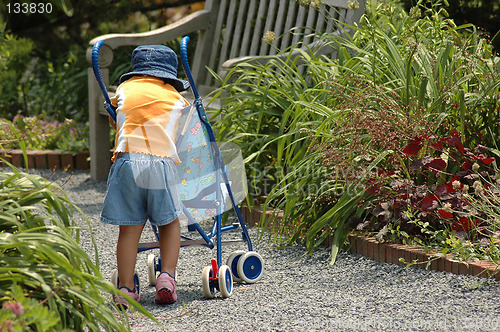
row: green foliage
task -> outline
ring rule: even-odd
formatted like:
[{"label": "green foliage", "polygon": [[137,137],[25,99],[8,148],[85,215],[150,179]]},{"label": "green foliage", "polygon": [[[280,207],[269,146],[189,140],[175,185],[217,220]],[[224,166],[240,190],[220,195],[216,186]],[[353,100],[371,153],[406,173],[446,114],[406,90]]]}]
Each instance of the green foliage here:
[{"label": "green foliage", "polygon": [[2,138],[0,141],[0,148],[7,149],[17,149],[26,148],[32,150],[57,150],[78,152],[81,151],[87,151],[89,148],[88,125],[79,124],[72,120],[67,119],[63,122],[53,121],[46,121],[48,117],[43,115],[26,117],[21,114],[17,114],[12,121],[5,119],[0,119],[0,135]]},{"label": "green foliage", "polygon": [[[497,195],[497,184],[498,170],[495,165],[495,159],[487,156],[488,150],[483,146],[479,146],[472,150],[465,148],[460,136],[457,132],[452,132],[446,137],[419,137],[412,139],[403,151],[410,163],[407,169],[400,168],[390,172],[380,172],[369,191],[375,197],[369,204],[374,206],[371,212],[375,218],[360,226],[378,232],[376,236],[381,242],[386,238],[393,242],[400,242],[412,245],[416,244],[432,249],[440,249],[444,255],[450,253],[463,260],[480,259],[499,260],[498,249],[494,247],[498,241],[498,221],[488,209],[499,209],[492,197]],[[483,207],[483,209],[474,208],[474,204]]]},{"label": "green foliage", "polygon": [[[93,0],[81,1],[59,0],[47,0],[42,3],[46,5],[51,4],[52,11],[33,15],[28,15],[8,13],[6,6],[0,6],[0,19],[5,20],[7,29],[17,35],[33,40],[36,45],[37,53],[44,61],[53,59],[44,55],[47,50],[54,57],[65,57],[69,50],[76,49],[78,53],[84,54],[90,40],[100,35],[110,33],[131,33],[144,32],[161,27],[178,19],[179,14],[183,16],[193,10],[199,10],[204,4],[199,0],[164,0],[160,2],[153,0],[145,0],[141,1],[133,0]],[[82,64],[86,64],[84,58]],[[34,3],[36,1],[26,1]]]},{"label": "green foliage", "polygon": [[81,53],[76,50],[71,50],[66,57],[58,57],[53,61],[38,61],[24,89],[23,101],[24,103],[22,109],[24,114],[33,115],[38,115],[47,114],[51,117],[59,121],[64,121],[64,119],[73,119],[80,123],[85,123],[88,118],[87,112],[88,106],[87,86],[88,82],[87,69],[87,65],[85,59],[85,54]]},{"label": "green foliage", "polygon": [[[366,120],[371,118],[357,111],[352,112],[366,121],[352,121],[357,127],[355,138],[361,130],[369,133],[370,147],[381,153],[384,147],[394,149],[394,153],[381,164],[384,173],[390,171],[391,175],[387,181],[387,189],[394,195],[388,198],[388,192],[378,191],[371,203],[380,202],[372,212],[379,220],[373,227],[383,233],[390,229],[400,235],[399,240],[416,242],[430,246],[438,246],[446,252],[450,251],[466,259],[479,256],[498,260],[498,255],[485,255],[482,250],[471,251],[456,238],[455,232],[466,232],[465,241],[478,244],[491,237],[492,232],[480,233],[487,228],[478,225],[461,197],[461,193],[451,187],[477,185],[471,170],[473,163],[490,164],[495,160],[485,156],[486,147],[496,148],[496,138],[500,134],[498,124],[495,118],[499,108],[500,58],[494,56],[491,46],[477,36],[472,25],[456,26],[452,20],[447,19],[439,1],[435,1],[428,7],[423,6],[424,1],[419,1],[420,7],[411,9],[410,16],[394,7],[382,4],[375,11],[373,16],[362,21],[364,25],[356,33],[352,41],[340,41],[339,45],[356,51],[355,55],[345,62],[349,69],[355,68],[356,77],[368,77],[376,92],[388,88],[389,93],[383,93],[381,99],[386,101],[370,107],[378,110],[378,119],[371,122],[377,126],[383,118],[392,118],[393,127],[379,126],[387,141],[396,143],[372,144],[380,142],[372,131],[367,130]],[[384,107],[392,99],[400,106],[399,118],[406,118],[406,124],[395,120]],[[373,98],[371,93],[367,97],[356,101],[360,104],[364,104]],[[496,171],[489,170],[488,177],[495,176]],[[412,209],[414,218],[408,218],[407,213]],[[410,131],[398,128],[399,124],[408,127]],[[452,251],[449,243],[455,244]],[[420,149],[421,153],[412,158]],[[392,220],[384,220],[388,215]],[[401,143],[407,147],[402,149]]]},{"label": "green foliage", "polygon": [[[393,6],[382,4],[375,10],[372,17],[363,17],[361,29],[357,30],[353,41],[339,41],[340,46],[355,51],[355,56],[346,60],[346,65],[357,76],[366,76],[376,85],[389,89],[398,96],[406,109],[406,116],[411,117],[423,111],[435,125],[436,131],[444,118],[449,127],[459,130],[463,135],[464,139],[472,145],[479,143],[478,135],[488,136],[491,129],[494,136],[499,134],[498,124],[490,118],[496,107],[498,100],[500,59],[493,55],[491,46],[475,32],[475,27],[471,25],[456,26],[452,20],[446,18],[438,0],[429,7],[423,7],[423,1],[419,1],[419,5],[410,11],[410,16]],[[440,127],[441,133],[448,131],[447,127]]]},{"label": "green foliage", "polygon": [[[471,23],[477,26],[482,31],[481,35],[486,39],[491,41],[497,52],[500,52],[500,3],[496,0],[453,0],[453,1],[445,1],[446,11],[450,18],[459,24]],[[409,10],[417,4],[418,0],[402,0],[401,2],[405,4],[405,9]]]},{"label": "green foliage", "polygon": [[[367,213],[358,207],[367,197],[355,184],[330,177],[336,170],[321,162],[322,152],[316,148],[320,143],[336,138],[331,124],[342,121],[342,114],[337,108],[336,99],[332,97],[330,82],[324,80],[332,74],[333,62],[316,56],[298,49],[292,49],[296,52],[284,52],[263,64],[246,63],[230,72],[223,84],[221,91],[229,92],[224,101],[221,121],[215,124],[218,135],[241,146],[246,156],[245,162],[249,171],[248,177],[251,182],[250,193],[257,197],[267,196],[265,208],[282,208],[284,221],[280,225],[280,231],[290,234],[289,243],[305,242],[311,252],[336,229],[340,230],[336,235],[332,249],[333,260],[352,226],[352,217],[360,218]],[[309,64],[308,71],[304,73],[303,62]],[[342,170],[346,172],[356,172],[354,168]]]},{"label": "green foliage", "polygon": [[[5,98],[0,99],[0,117],[12,120],[17,113],[21,112],[27,116],[37,116],[42,120],[54,119],[63,123],[66,119],[71,119],[80,124],[86,123],[88,119],[88,92],[87,88],[88,80],[88,64],[85,58],[85,53],[76,48],[69,49],[67,55],[53,58],[48,50],[45,55],[46,60],[33,56],[32,41],[7,35],[9,42],[4,44],[0,43],[0,51],[4,52],[0,58],[0,69],[5,69],[0,72],[0,92]],[[131,60],[132,47],[122,47],[114,53],[115,59],[110,69],[110,84],[118,84],[119,77],[124,73],[132,69]],[[180,39],[169,43],[173,49],[179,49]]]},{"label": "green foliage", "polygon": [[[88,119],[88,83],[87,70],[90,66],[86,59],[86,51],[89,41],[97,36],[109,33],[145,32],[165,25],[173,20],[177,20],[179,15],[184,16],[193,11],[203,8],[203,2],[192,0],[170,0],[159,3],[155,1],[110,0],[68,1],[51,0],[42,2],[45,8],[50,5],[51,11],[32,15],[8,13],[7,6],[0,6],[0,95],[0,117],[11,120],[20,110],[26,115],[37,115],[46,114],[60,122],[67,118],[84,124]],[[119,76],[131,67],[130,62],[131,49],[124,47],[115,53],[115,59],[111,69],[111,84],[115,84]],[[16,42],[5,42],[6,38],[15,39]],[[21,83],[22,76],[26,79]]]},{"label": "green foliage", "polygon": [[[11,326],[19,330],[66,330],[64,329],[98,331],[102,328],[109,331],[122,331],[126,329],[115,312],[116,308],[104,294],[117,294],[116,287],[109,282],[105,281],[99,271],[96,244],[93,245],[96,250],[96,264],[79,245],[79,230],[74,221],[73,216],[74,211],[82,212],[69,201],[61,187],[54,183],[33,174],[22,173],[13,168],[11,172],[0,172],[0,299],[2,303],[0,314],[0,327],[7,329]],[[133,303],[134,308],[151,317],[139,304]]]},{"label": "green foliage", "polygon": [[[295,48],[284,50],[264,63],[245,63],[230,71],[218,92],[224,99],[221,121],[216,124],[218,134],[242,147],[251,183],[250,192],[257,197],[266,196],[264,209],[278,208],[284,212],[279,231],[287,235],[288,242],[305,243],[311,251],[333,235],[332,257],[333,261],[349,230],[371,218],[371,202],[378,198],[369,193],[378,169],[393,172],[404,181],[409,177],[410,162],[402,151],[408,141],[420,135],[445,136],[452,129],[458,131],[470,149],[480,144],[494,145],[494,138],[500,134],[498,125],[493,119],[499,103],[500,75],[500,59],[493,55],[491,46],[478,37],[472,25],[455,26],[436,1],[429,7],[421,6],[412,10],[410,15],[392,4],[384,3],[363,17],[353,36],[342,37],[336,34],[319,35],[318,49],[305,51]],[[337,56],[334,60],[315,51],[330,47],[336,50]]]},{"label": "green foliage", "polygon": [[[33,55],[33,41],[23,38],[19,38],[11,34],[0,34],[0,92],[2,96],[0,103],[0,116],[11,120],[21,109],[24,114],[35,115],[47,114],[61,121],[67,118],[75,119],[80,122],[85,122],[87,118],[87,66],[84,54],[70,51],[67,58],[58,57],[55,61],[39,61],[39,58]],[[47,58],[52,58],[48,53]]]},{"label": "green foliage", "polygon": [[45,331],[53,330],[60,321],[56,312],[50,311],[48,307],[41,305],[36,299],[25,296],[23,289],[19,286],[13,286],[11,291],[7,291],[5,296],[0,299],[2,303],[2,309],[0,309],[0,331],[24,331],[26,330]]},{"label": "green foliage", "polygon": [[20,82],[27,68],[33,47],[33,41],[23,38],[18,38],[11,34],[7,33],[0,33],[0,94],[2,97],[0,100],[0,116],[6,117],[10,115],[14,116],[22,105],[22,92]]},{"label": "green foliage", "polygon": [[482,176],[478,178],[482,186],[476,186],[475,191],[475,195],[467,195],[464,197],[475,213],[476,226],[473,230],[477,237],[481,237],[481,241],[471,241],[471,238],[462,238],[459,244],[462,244],[468,252],[472,252],[471,256],[479,256],[483,259],[489,259],[496,262],[500,261],[500,201],[499,194],[500,190],[499,186],[500,180],[498,169],[496,169],[496,176],[492,178]]}]

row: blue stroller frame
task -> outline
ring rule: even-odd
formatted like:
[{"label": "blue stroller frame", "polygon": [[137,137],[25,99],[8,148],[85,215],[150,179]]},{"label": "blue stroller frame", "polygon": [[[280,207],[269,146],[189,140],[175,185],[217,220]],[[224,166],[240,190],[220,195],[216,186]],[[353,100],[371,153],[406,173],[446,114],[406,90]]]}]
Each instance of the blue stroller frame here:
[{"label": "blue stroller frame", "polygon": [[[263,261],[261,256],[254,251],[248,231],[230,185],[228,169],[223,160],[221,152],[217,144],[214,133],[203,106],[202,99],[197,90],[190,70],[187,53],[187,45],[190,39],[186,36],[182,39],[180,47],[181,63],[194,95],[195,100],[190,108],[188,118],[193,117],[202,124],[204,133],[209,142],[214,170],[215,180],[211,186],[203,189],[198,195],[202,197],[212,195],[213,200],[205,200],[201,203],[199,197],[196,201],[204,207],[215,207],[214,222],[209,233],[205,232],[196,220],[186,205],[196,200],[183,200],[183,212],[188,220],[188,230],[192,232],[197,231],[201,237],[197,239],[181,234],[181,247],[197,245],[207,247],[211,249],[216,248],[216,259],[211,258],[211,264],[205,267],[202,274],[202,285],[205,298],[213,298],[217,289],[221,292],[222,298],[231,296],[233,288],[233,281],[242,281],[248,283],[255,283],[262,277],[263,269]],[[105,99],[105,107],[110,116],[116,121],[116,110],[111,104],[99,67],[98,59],[100,47],[105,43],[99,40],[93,47],[92,56],[92,63],[95,76]],[[222,191],[224,186],[239,223],[222,226],[223,202],[224,198]],[[228,257],[225,265],[222,261],[222,243],[246,242],[248,251],[239,250],[234,252]],[[156,273],[161,271],[161,256],[156,263],[155,255],[151,253],[148,257],[148,265],[149,285],[155,285]],[[159,234],[156,226],[151,225],[157,242],[139,243],[138,253],[159,248]],[[237,229],[241,227],[241,239],[222,240],[222,233]],[[189,120],[188,120],[176,143],[178,147],[182,143]],[[117,285],[117,272],[115,270],[111,280]],[[137,274],[133,277],[139,290],[139,279]]]}]

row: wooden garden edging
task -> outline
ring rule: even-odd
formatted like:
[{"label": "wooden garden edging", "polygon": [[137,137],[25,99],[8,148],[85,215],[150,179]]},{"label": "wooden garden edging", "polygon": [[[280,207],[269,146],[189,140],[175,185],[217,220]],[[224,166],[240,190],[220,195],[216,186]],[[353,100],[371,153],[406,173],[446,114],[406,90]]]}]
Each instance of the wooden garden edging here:
[{"label": "wooden garden edging", "polygon": [[[78,152],[79,153],[48,150],[26,150],[28,164],[28,168],[35,169],[48,169],[89,170],[90,166],[89,157],[90,155],[88,151]],[[19,168],[26,168],[24,155],[22,150],[18,149],[6,149],[4,150],[0,150],[0,158],[1,158]],[[0,166],[6,166],[1,163],[0,161]]]},{"label": "wooden garden edging", "polygon": [[[450,255],[439,257],[433,256],[439,251],[427,252],[418,247],[412,247],[400,244],[387,243],[379,242],[373,237],[353,232],[348,236],[349,244],[344,249],[349,252],[356,253],[375,260],[375,261],[389,263],[404,266],[412,262],[416,262],[409,266],[420,268],[466,275],[471,275],[480,277],[500,279],[500,265],[494,263],[489,261],[473,261],[461,262],[453,260]],[[245,221],[251,225],[256,225],[260,221],[263,212],[256,207],[251,210],[244,205],[241,209]],[[269,218],[275,217],[276,211],[267,211],[265,215]],[[332,237],[323,244],[327,247],[331,246]],[[272,222],[269,229],[273,230]],[[277,219],[279,222],[279,214]]]}]

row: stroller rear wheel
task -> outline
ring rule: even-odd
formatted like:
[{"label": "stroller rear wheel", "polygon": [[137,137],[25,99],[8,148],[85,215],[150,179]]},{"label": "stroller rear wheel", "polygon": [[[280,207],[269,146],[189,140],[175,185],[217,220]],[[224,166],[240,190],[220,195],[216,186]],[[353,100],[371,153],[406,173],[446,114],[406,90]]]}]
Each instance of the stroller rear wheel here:
[{"label": "stroller rear wheel", "polygon": [[[114,269],[111,276],[111,282],[114,286],[118,288],[119,284],[118,272],[117,269]],[[134,286],[138,293],[140,293],[140,284],[139,277],[137,273],[138,272],[134,272]]]},{"label": "stroller rear wheel", "polygon": [[244,250],[238,250],[234,252],[233,252],[228,258],[226,263],[229,267],[233,275],[233,280],[236,282],[241,282],[242,280],[239,275],[238,272],[237,268],[238,262],[242,255],[246,253]]},{"label": "stroller rear wheel", "polygon": [[255,283],[260,280],[263,274],[263,260],[260,254],[254,251],[249,251],[240,257],[237,263],[237,271],[239,276],[244,282],[249,283]]},{"label": "stroller rear wheel", "polygon": [[156,268],[155,270],[156,264],[156,259],[154,254],[149,254],[148,257],[148,275],[149,285],[151,286],[155,286],[156,280]]}]

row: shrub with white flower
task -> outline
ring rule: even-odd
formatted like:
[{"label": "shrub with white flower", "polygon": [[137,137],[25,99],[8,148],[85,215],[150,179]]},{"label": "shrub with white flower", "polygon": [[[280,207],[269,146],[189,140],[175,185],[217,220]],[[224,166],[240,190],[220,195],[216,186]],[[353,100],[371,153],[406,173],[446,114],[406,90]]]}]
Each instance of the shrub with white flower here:
[{"label": "shrub with white flower", "polygon": [[350,10],[355,10],[359,9],[359,2],[356,0],[351,0],[347,2],[348,8]]},{"label": "shrub with white flower", "polygon": [[268,31],[264,34],[263,39],[263,41],[269,44],[272,44],[276,39],[275,33],[272,31]]}]

